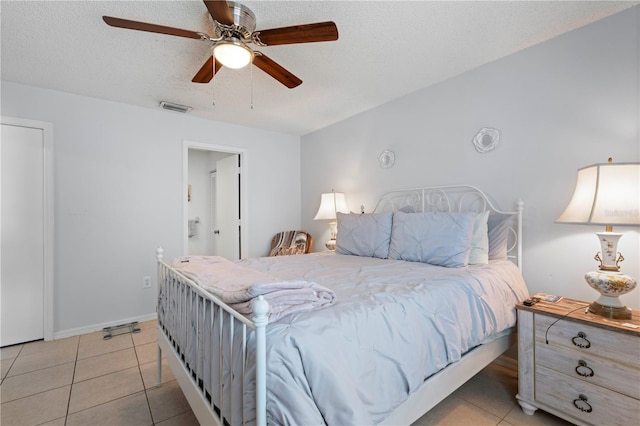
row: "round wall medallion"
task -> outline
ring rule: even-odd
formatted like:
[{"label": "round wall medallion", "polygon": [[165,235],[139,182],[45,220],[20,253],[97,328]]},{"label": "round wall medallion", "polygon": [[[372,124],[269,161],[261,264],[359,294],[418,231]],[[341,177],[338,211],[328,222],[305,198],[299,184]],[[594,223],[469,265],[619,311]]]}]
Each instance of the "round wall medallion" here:
[{"label": "round wall medallion", "polygon": [[485,153],[494,150],[498,143],[500,135],[498,130],[493,128],[483,128],[474,136],[473,141],[476,150],[481,153]]},{"label": "round wall medallion", "polygon": [[393,166],[395,161],[395,153],[389,150],[384,150],[380,155],[378,160],[381,168],[389,168]]}]

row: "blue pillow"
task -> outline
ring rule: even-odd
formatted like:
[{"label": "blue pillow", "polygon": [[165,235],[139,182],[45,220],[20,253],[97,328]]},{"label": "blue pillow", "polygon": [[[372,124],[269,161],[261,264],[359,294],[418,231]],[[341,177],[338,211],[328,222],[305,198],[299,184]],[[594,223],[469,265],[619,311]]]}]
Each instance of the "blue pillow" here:
[{"label": "blue pillow", "polygon": [[448,267],[463,267],[468,265],[471,248],[472,234],[476,213],[447,213],[443,212],[405,213],[398,211],[393,215],[393,221],[389,251],[389,258],[403,260],[419,262]]},{"label": "blue pillow", "polygon": [[367,214],[349,214],[337,213],[336,253],[350,255],[383,258],[387,258],[388,255],[393,213]]}]

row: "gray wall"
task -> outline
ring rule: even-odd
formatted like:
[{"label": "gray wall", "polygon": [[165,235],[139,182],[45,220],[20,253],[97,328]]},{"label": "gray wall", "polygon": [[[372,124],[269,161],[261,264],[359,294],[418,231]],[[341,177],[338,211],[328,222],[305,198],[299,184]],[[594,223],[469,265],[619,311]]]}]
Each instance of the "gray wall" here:
[{"label": "gray wall", "polygon": [[[541,291],[590,300],[599,295],[584,282],[583,275],[597,266],[592,257],[600,248],[595,232],[601,228],[553,223],[573,194],[577,169],[612,157],[619,162],[640,161],[640,83],[640,6],[622,13],[517,53],[413,94],[302,137],[301,146],[302,193],[302,226],[310,231],[316,239],[315,251],[323,249],[323,242],[329,238],[328,223],[313,221],[322,193],[332,189],[345,192],[350,209],[357,212],[362,203],[368,212],[374,208],[377,197],[386,191],[410,187],[450,184],[472,184],[486,191],[503,210],[511,209],[519,198],[525,202],[524,231],[524,274],[531,292]],[[626,258],[622,271],[638,279],[639,227],[618,227],[614,230],[625,232],[618,247]],[[480,154],[473,149],[472,138],[481,127],[495,127],[501,131],[500,145],[492,152]],[[397,164],[391,169],[380,169],[377,158],[384,149],[394,150]],[[623,302],[636,309],[640,309],[640,289],[623,297]]]},{"label": "gray wall", "polygon": [[[182,254],[183,246],[183,169],[183,140],[246,149],[249,163],[244,178],[248,179],[249,243],[247,255],[267,255],[272,235],[283,229],[297,228],[300,224],[299,137],[204,120],[165,111],[147,109],[4,82],[2,86],[2,115],[53,123],[55,220],[54,335],[58,337],[86,331],[106,323],[154,314],[156,301],[155,252],[157,245],[163,245],[167,259]],[[153,289],[142,289],[142,278],[145,274],[154,277]],[[275,168],[272,164],[294,164],[289,168]]]}]

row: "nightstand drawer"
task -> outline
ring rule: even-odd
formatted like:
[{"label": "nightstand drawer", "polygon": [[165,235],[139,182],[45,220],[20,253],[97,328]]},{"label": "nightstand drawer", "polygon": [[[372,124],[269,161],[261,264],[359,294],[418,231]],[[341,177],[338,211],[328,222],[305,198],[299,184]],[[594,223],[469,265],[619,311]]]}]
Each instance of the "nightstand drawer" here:
[{"label": "nightstand drawer", "polygon": [[536,383],[535,398],[536,400],[583,422],[598,425],[630,425],[640,417],[640,405],[637,400],[607,389],[586,383],[577,379],[573,379],[546,368],[538,366],[535,373]]},{"label": "nightstand drawer", "polygon": [[555,322],[558,318],[535,314],[535,337],[538,342],[548,342],[557,346],[563,346],[587,354],[608,358],[616,362],[628,364],[640,369],[640,340],[637,336],[620,333],[611,333],[604,329],[572,321],[562,320]]},{"label": "nightstand drawer", "polygon": [[536,364],[554,370],[571,378],[579,379],[592,384],[605,387],[609,389],[635,398],[640,399],[640,369],[618,362],[614,362],[607,358],[603,358],[565,347],[556,346],[552,343],[548,344],[536,340],[535,353]]}]

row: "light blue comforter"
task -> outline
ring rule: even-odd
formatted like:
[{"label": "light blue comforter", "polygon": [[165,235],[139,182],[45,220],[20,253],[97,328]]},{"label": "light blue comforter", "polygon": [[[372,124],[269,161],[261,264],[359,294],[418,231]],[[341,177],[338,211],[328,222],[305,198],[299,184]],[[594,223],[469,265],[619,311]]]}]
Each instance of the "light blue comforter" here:
[{"label": "light blue comforter", "polygon": [[529,296],[524,281],[516,266],[508,261],[493,261],[487,265],[476,265],[463,268],[446,268],[419,263],[323,253],[311,255],[255,258],[238,261],[240,265],[267,273],[281,280],[302,279],[315,282],[336,291],[336,304],[317,311],[291,314],[267,326],[267,415],[269,424],[328,425],[367,425],[381,422],[430,376],[451,363],[459,360],[463,354],[493,335],[516,324],[515,303]]}]

